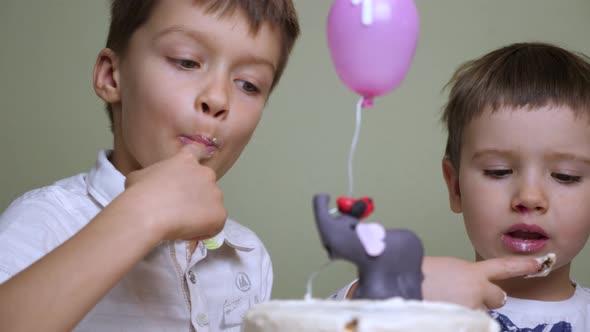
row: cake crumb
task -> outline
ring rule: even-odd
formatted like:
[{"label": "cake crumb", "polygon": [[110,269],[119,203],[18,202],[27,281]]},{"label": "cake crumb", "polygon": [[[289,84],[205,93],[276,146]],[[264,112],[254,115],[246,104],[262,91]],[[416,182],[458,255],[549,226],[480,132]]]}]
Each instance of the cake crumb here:
[{"label": "cake crumb", "polygon": [[354,319],[352,320],[346,324],[345,329],[345,331],[350,332],[355,332],[357,331],[358,321],[357,319]]},{"label": "cake crumb", "polygon": [[540,277],[544,277],[548,275],[551,271],[556,261],[556,256],[554,253],[550,253],[542,257],[536,258],[537,261],[539,266],[538,269],[538,273],[534,274],[530,274],[524,277],[527,278]]}]

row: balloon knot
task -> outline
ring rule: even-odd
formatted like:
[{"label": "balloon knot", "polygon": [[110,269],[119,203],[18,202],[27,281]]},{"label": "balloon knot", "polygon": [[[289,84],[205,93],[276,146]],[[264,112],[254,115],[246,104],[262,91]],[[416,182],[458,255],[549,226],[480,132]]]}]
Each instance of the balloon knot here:
[{"label": "balloon knot", "polygon": [[362,105],[361,103],[362,108],[367,108],[372,107],[374,106],[374,102],[372,97],[363,97]]}]

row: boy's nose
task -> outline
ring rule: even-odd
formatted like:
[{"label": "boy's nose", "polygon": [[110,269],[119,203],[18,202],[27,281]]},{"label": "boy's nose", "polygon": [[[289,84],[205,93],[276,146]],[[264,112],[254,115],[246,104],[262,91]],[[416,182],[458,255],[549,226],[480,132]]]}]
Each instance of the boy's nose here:
[{"label": "boy's nose", "polygon": [[513,210],[520,213],[529,213],[533,212],[538,213],[545,213],[548,207],[548,200],[541,184],[536,182],[525,182],[520,185],[512,199],[511,204]]},{"label": "boy's nose", "polygon": [[216,118],[224,118],[228,112],[228,106],[229,97],[228,92],[229,88],[223,80],[219,79],[211,79],[204,89],[199,95],[196,101],[196,108],[204,113],[212,116]]}]

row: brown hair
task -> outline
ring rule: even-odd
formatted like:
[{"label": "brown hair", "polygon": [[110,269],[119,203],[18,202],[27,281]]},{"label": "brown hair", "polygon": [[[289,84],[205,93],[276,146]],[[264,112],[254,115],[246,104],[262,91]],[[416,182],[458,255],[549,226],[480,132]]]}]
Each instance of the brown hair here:
[{"label": "brown hair", "polygon": [[[252,33],[256,34],[262,23],[267,22],[273,26],[278,27],[281,33],[281,52],[272,87],[273,89],[280,79],[294,44],[299,35],[300,31],[297,15],[292,0],[208,0],[205,9],[207,13],[217,13],[220,17],[234,13],[236,9],[242,10],[248,19]],[[157,0],[111,0],[111,22],[106,47],[120,54],[124,54],[134,32],[148,20],[153,9],[157,4]],[[113,117],[111,105],[107,104],[106,108],[112,125]]]},{"label": "brown hair", "polygon": [[583,54],[573,53],[557,46],[544,43],[516,43],[493,51],[477,59],[468,62],[459,67],[446,87],[451,87],[448,101],[444,108],[442,119],[448,129],[448,136],[445,157],[451,161],[457,171],[459,168],[460,154],[463,132],[471,120],[488,110],[494,112],[501,108],[506,107],[535,109],[549,105],[566,106],[572,109],[576,114],[590,114],[590,59]]}]

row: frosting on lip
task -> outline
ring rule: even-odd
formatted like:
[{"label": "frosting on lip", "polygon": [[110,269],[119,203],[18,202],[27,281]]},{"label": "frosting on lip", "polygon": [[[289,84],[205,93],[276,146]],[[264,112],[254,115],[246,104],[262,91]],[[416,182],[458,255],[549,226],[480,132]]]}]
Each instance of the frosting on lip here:
[{"label": "frosting on lip", "polygon": [[193,141],[198,142],[206,146],[210,146],[219,147],[219,140],[216,138],[210,138],[206,136],[202,135],[195,135],[191,136],[183,136]]},{"label": "frosting on lip", "polygon": [[545,247],[549,239],[547,234],[539,225],[521,223],[511,226],[502,236],[502,243],[508,248],[513,251],[521,253],[529,253],[537,251]]},{"label": "frosting on lip", "polygon": [[221,141],[216,138],[210,138],[206,136],[202,135],[194,135],[190,136],[184,135],[180,137],[182,142],[186,144],[195,143],[201,144],[205,149],[207,153],[207,157],[212,157],[221,147]]},{"label": "frosting on lip", "polygon": [[509,249],[516,252],[523,253],[530,253],[538,251],[542,249],[547,243],[549,239],[539,239],[535,240],[525,239],[516,238],[509,235],[503,235],[502,240],[503,244]]}]

